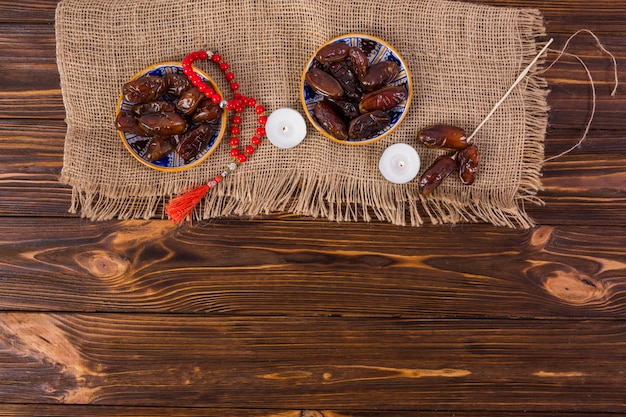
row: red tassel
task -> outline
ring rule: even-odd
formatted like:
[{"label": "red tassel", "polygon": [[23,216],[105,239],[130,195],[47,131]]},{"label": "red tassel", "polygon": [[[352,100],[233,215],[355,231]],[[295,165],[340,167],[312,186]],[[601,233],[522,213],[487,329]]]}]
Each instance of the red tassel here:
[{"label": "red tassel", "polygon": [[191,224],[192,220],[192,213],[194,208],[206,195],[209,189],[209,185],[205,184],[173,198],[165,208],[168,218],[179,225],[181,225],[188,217]]}]

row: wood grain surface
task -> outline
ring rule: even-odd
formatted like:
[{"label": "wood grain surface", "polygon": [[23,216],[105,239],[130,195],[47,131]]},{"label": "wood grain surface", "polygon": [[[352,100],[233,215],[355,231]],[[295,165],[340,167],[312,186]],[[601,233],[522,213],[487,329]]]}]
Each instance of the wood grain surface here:
[{"label": "wood grain surface", "polygon": [[[337,223],[276,213],[254,219],[234,217],[203,222],[193,227],[177,227],[165,219],[92,222],[68,213],[72,190],[59,183],[66,126],[55,52],[54,15],[57,1],[0,1],[0,416],[149,416],[346,417],[613,416],[626,414],[626,11],[623,0],[477,1],[489,5],[540,8],[557,51],[579,28],[592,30],[615,56],[621,83],[614,97],[611,60],[587,33],[576,37],[567,49],[588,64],[597,92],[596,113],[587,139],[570,153],[544,164],[542,206],[525,207],[539,225],[532,230],[517,230],[481,224],[411,228],[378,223]],[[585,71],[575,58],[565,56],[544,74],[551,89],[548,99],[551,109],[545,151],[547,157],[557,155],[578,143],[590,116],[592,91]]]}]

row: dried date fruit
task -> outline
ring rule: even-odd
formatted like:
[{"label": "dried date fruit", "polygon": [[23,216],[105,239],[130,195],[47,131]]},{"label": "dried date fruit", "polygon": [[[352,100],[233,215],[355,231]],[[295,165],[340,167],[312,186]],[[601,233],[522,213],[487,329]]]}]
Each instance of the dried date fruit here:
[{"label": "dried date fruit", "polygon": [[214,125],[203,123],[185,133],[181,138],[176,150],[180,157],[187,163],[194,159],[207,145],[215,131],[216,127]]},{"label": "dried date fruit", "polygon": [[442,155],[434,161],[434,162],[424,173],[419,180],[418,186],[419,192],[423,195],[428,195],[441,184],[444,179],[448,177],[451,173],[457,169],[457,162],[448,155]]},{"label": "dried date fruit", "polygon": [[192,122],[196,123],[205,122],[211,123],[217,120],[221,117],[223,113],[223,109],[217,104],[212,102],[211,100],[205,99],[200,103],[192,117]]},{"label": "dried date fruit", "polygon": [[145,136],[147,132],[140,127],[137,119],[132,113],[124,111],[120,111],[116,117],[115,125],[117,130],[123,131],[128,133],[137,135],[141,136]]},{"label": "dried date fruit", "polygon": [[167,87],[165,82],[162,77],[146,75],[135,80],[125,83],[122,88],[123,97],[125,101],[132,105],[144,103],[154,100],[166,91]]},{"label": "dried date fruit", "polygon": [[418,134],[419,141],[428,146],[434,148],[460,150],[464,149],[468,146],[466,133],[463,129],[453,126],[440,124],[442,125],[434,125],[421,130]]},{"label": "dried date fruit", "polygon": [[359,103],[359,111],[362,113],[370,112],[376,110],[381,110],[386,111],[395,107],[407,98],[408,94],[407,90],[403,87],[399,86],[388,86],[364,95]]},{"label": "dried date fruit", "polygon": [[321,94],[335,99],[342,98],[344,91],[339,81],[329,74],[318,68],[311,68],[304,77],[309,86]]},{"label": "dried date fruit", "polygon": [[174,103],[163,100],[156,100],[150,102],[133,106],[132,110],[136,115],[140,116],[145,114],[163,112],[170,111],[175,111],[175,107]]},{"label": "dried date fruit", "polygon": [[137,135],[130,144],[131,148],[145,160],[151,162],[158,160],[175,151],[179,151],[181,157],[187,164],[206,148],[207,144],[220,128],[220,123],[223,113],[223,109],[209,100],[181,73],[169,73],[163,76],[147,75],[122,85],[122,97],[131,108],[122,110],[116,115],[115,126],[120,131]]},{"label": "dried date fruit", "polygon": [[462,183],[466,185],[470,185],[473,184],[478,173],[479,165],[479,153],[477,147],[474,145],[469,145],[458,153],[457,158],[457,164],[459,171],[459,177]]},{"label": "dried date fruit", "polygon": [[352,120],[349,125],[348,134],[349,138],[353,139],[362,140],[372,136],[379,132],[389,125],[390,121],[390,115],[383,111],[378,110],[364,114]]},{"label": "dried date fruit", "polygon": [[144,155],[144,159],[153,162],[158,160],[168,155],[174,151],[177,145],[177,140],[176,136],[154,136],[150,141],[147,147],[146,154]]},{"label": "dried date fruit", "polygon": [[183,133],[187,126],[185,118],[176,112],[162,112],[158,113],[154,113],[143,115],[138,118],[139,126],[150,136],[166,136],[177,135]]},{"label": "dried date fruit", "polygon": [[313,115],[324,130],[337,139],[342,140],[348,140],[348,130],[345,122],[335,112],[327,100],[322,100],[317,102],[313,110]]},{"label": "dried date fruit", "polygon": [[176,104],[176,107],[183,115],[188,116],[192,114],[198,106],[201,101],[205,97],[203,93],[199,91],[197,87],[191,87],[183,92],[180,97]]},{"label": "dried date fruit", "polygon": [[355,100],[359,100],[361,93],[359,90],[359,85],[356,77],[345,62],[336,62],[330,64],[328,67],[328,72],[339,82],[343,89],[345,97]]},{"label": "dried date fruit", "polygon": [[344,100],[337,100],[323,99],[328,102],[336,113],[345,121],[349,121],[359,116],[360,113],[356,104],[350,101]]},{"label": "dried date fruit", "polygon": [[362,79],[367,73],[369,69],[369,61],[367,56],[361,48],[357,47],[351,47],[349,53],[349,58],[352,64],[352,67],[357,78]]},{"label": "dried date fruit", "polygon": [[325,46],[321,48],[318,52],[315,57],[316,60],[321,63],[336,62],[344,60],[348,55],[350,49],[349,45],[343,42],[337,42]]},{"label": "dried date fruit", "polygon": [[187,77],[187,76],[181,73],[169,73],[164,77],[167,87],[167,92],[175,96],[179,96],[185,91],[192,87],[192,84]]},{"label": "dried date fruit", "polygon": [[393,61],[382,61],[375,64],[371,65],[367,73],[360,79],[361,83],[365,90],[369,91],[373,91],[383,87],[394,79],[399,72],[399,67],[397,63]]}]

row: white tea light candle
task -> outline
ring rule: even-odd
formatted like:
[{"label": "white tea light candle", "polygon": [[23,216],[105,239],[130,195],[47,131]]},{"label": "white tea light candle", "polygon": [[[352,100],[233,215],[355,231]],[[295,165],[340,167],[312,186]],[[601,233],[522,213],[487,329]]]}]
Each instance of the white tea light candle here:
[{"label": "white tea light candle", "polygon": [[302,115],[296,110],[289,108],[281,108],[271,113],[267,120],[265,127],[267,137],[272,144],[280,148],[286,149],[294,147],[300,143],[306,135],[306,124]]},{"label": "white tea light candle", "polygon": [[379,161],[379,168],[382,175],[390,182],[398,184],[402,184],[410,181],[418,174],[420,167],[420,159],[416,150],[408,144],[400,143],[389,146],[384,152]]}]

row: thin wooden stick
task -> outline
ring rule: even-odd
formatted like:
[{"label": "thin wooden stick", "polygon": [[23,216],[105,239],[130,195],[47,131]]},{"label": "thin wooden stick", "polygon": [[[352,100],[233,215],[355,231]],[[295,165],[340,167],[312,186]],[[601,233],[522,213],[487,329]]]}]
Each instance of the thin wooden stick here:
[{"label": "thin wooden stick", "polygon": [[467,139],[468,144],[476,134],[492,116],[495,112],[500,106],[508,97],[514,89],[524,78],[528,73],[532,67],[538,60],[541,56],[548,48],[553,41],[552,37],[542,49],[529,64],[521,73],[509,89],[495,105],[485,118]]}]

